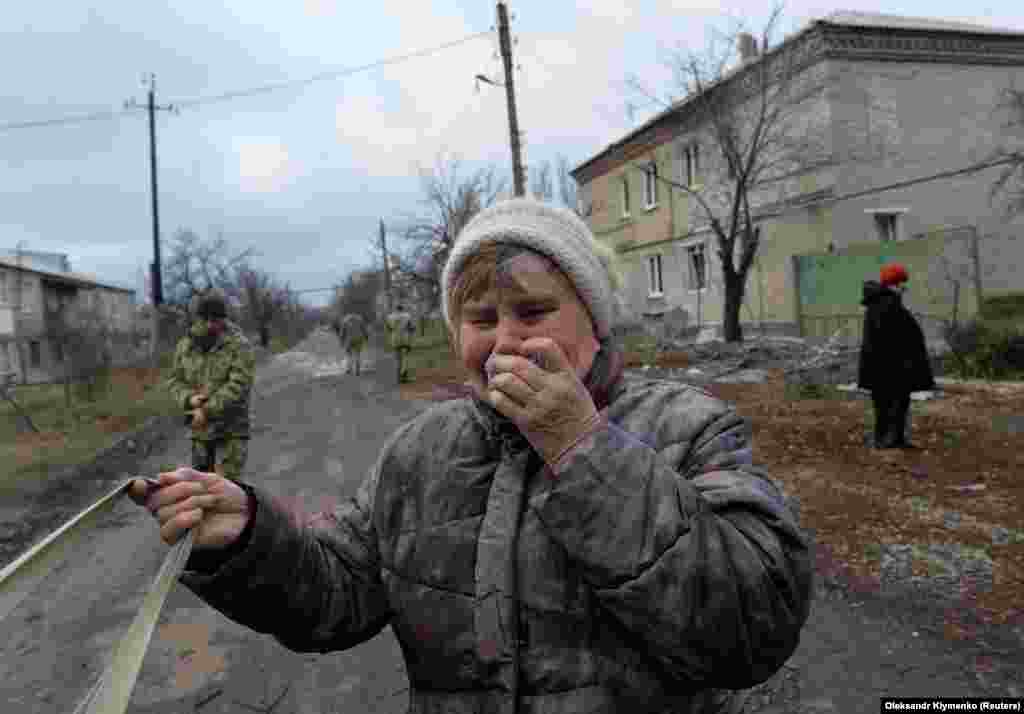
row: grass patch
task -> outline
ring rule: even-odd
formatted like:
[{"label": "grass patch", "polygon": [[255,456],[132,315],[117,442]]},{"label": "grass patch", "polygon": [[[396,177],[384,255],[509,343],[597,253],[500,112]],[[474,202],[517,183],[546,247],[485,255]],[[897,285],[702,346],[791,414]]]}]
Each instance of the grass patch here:
[{"label": "grass patch", "polygon": [[90,461],[98,451],[111,444],[118,434],[136,429],[152,416],[174,413],[175,408],[165,391],[156,385],[163,372],[146,368],[120,368],[112,370],[107,388],[98,394],[93,402],[74,399],[68,408],[63,385],[44,385],[20,386],[15,389],[15,399],[31,417],[39,432],[18,434],[14,409],[9,402],[0,403],[0,490],[14,487],[28,479],[44,479],[55,472]]}]

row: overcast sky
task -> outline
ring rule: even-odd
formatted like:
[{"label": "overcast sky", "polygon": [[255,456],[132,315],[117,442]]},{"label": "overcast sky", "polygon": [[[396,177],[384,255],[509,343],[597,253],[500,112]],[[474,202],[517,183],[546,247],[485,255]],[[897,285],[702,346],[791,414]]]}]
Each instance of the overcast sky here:
[{"label": "overcast sky", "polygon": [[[473,83],[477,72],[500,78],[496,32],[433,55],[286,90],[183,108],[176,115],[161,113],[157,122],[161,232],[165,243],[184,226],[206,236],[221,233],[238,249],[256,248],[258,265],[303,290],[328,287],[368,261],[368,244],[379,219],[396,220],[418,209],[418,166],[430,166],[441,150],[470,162],[494,162],[507,171],[510,164],[504,90]],[[126,99],[146,100],[139,75],[155,72],[158,104],[195,99],[357,67],[486,32],[496,23],[492,0],[380,0],[370,3],[317,0],[257,4],[248,0],[106,1],[102,2],[5,3],[0,43],[4,80],[0,88],[0,126],[122,109]],[[571,1],[513,0],[518,103],[527,164],[565,154],[575,166],[644,120],[658,107],[624,86],[625,77],[635,74],[663,97],[673,90],[665,59],[676,47],[704,48],[713,28],[728,29],[736,19],[710,0]],[[12,251],[21,240],[26,249],[68,253],[74,269],[142,291],[141,273],[152,258],[148,134],[144,112],[114,119],[0,131],[0,252]],[[787,4],[782,29],[788,33],[838,9],[953,19],[1024,31],[1024,6],[1017,0],[995,0],[968,5],[910,0],[897,5],[855,0],[836,6],[795,0]],[[756,31],[767,15],[766,2],[743,18]],[[323,304],[329,292],[305,294],[309,304]]]}]

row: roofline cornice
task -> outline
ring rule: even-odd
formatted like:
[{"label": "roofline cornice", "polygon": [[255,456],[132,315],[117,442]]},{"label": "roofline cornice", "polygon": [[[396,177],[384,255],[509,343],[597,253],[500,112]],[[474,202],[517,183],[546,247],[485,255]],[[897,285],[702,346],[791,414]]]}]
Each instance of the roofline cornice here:
[{"label": "roofline cornice", "polygon": [[[704,91],[714,91],[724,84],[751,78],[750,70],[766,58],[770,58],[783,51],[799,52],[796,64],[801,70],[825,59],[898,62],[925,62],[959,64],[980,64],[994,66],[1024,66],[1024,33],[973,32],[966,30],[943,30],[920,28],[871,27],[860,25],[834,23],[823,19],[814,22],[770,50],[756,61],[739,67]],[[583,162],[570,172],[581,186],[610,171],[611,167],[600,171],[600,164],[610,164],[615,167],[661,144],[681,132],[683,125],[692,117],[696,99],[695,95],[679,102]]]}]

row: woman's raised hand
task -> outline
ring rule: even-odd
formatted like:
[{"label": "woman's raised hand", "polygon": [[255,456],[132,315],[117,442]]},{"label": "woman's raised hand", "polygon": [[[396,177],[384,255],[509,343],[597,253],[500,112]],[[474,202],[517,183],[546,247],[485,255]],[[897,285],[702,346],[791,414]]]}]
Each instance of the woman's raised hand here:
[{"label": "woman's raised hand", "polygon": [[194,547],[198,549],[213,549],[228,547],[241,535],[251,516],[248,494],[237,484],[215,473],[204,473],[184,466],[173,472],[160,473],[157,486],[148,485],[145,480],[137,479],[129,487],[129,495],[135,503],[146,508],[159,522],[161,539],[170,546],[176,543],[187,530],[194,530]]}]

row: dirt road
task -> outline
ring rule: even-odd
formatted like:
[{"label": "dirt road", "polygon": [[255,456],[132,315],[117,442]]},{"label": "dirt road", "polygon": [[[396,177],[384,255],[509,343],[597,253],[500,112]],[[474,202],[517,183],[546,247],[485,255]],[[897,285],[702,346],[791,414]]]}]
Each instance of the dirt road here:
[{"label": "dirt road", "polygon": [[[818,595],[795,657],[750,699],[750,711],[765,714],[874,712],[883,693],[906,696],[1024,696],[1020,678],[1024,655],[1011,627],[978,628],[972,641],[948,640],[948,623],[910,601],[878,596],[877,588],[853,586],[824,549],[819,549]],[[129,711],[133,714],[237,714],[249,711],[282,714],[333,714],[337,712],[403,712],[407,704],[406,679],[398,647],[390,630],[346,653],[298,656],[270,639],[235,625],[179,586],[171,594],[145,660]],[[38,588],[34,595],[0,624],[0,710],[39,714],[69,713],[99,672],[105,657],[127,627],[166,551],[148,514],[126,501],[105,523],[92,542]],[[309,510],[318,510],[324,499],[345,498],[354,492],[386,438],[398,425],[428,405],[401,398],[393,384],[394,365],[384,356],[374,371],[361,379],[340,375],[339,351],[333,335],[314,335],[295,353],[272,360],[259,369],[254,406],[254,434],[248,467],[249,479],[279,496],[300,497]],[[189,449],[183,433],[167,453],[155,454],[143,471],[154,472],[163,463],[186,460]],[[789,472],[781,465],[777,477]]]},{"label": "dirt road", "polygon": [[[389,629],[353,651],[328,656],[290,653],[268,637],[245,630],[207,606],[180,585],[172,590],[148,651],[129,711],[135,714],[232,713],[252,711],[304,714],[326,714],[339,711],[400,712],[407,705],[406,681],[398,647]],[[105,522],[88,545],[73,555],[0,625],[0,710],[36,714],[70,712],[102,669],[109,652],[127,628],[167,550],[148,514],[126,500]],[[337,342],[332,335],[314,335],[291,354],[261,365],[254,397],[254,432],[247,469],[250,480],[277,495],[299,497],[313,511],[329,499],[343,499],[353,494],[385,439],[400,424],[426,405],[402,400],[387,382],[395,370],[378,363],[379,371],[359,379],[341,375]],[[164,453],[152,455],[144,470],[155,473],[163,463],[187,461],[188,444],[184,434]]]}]

